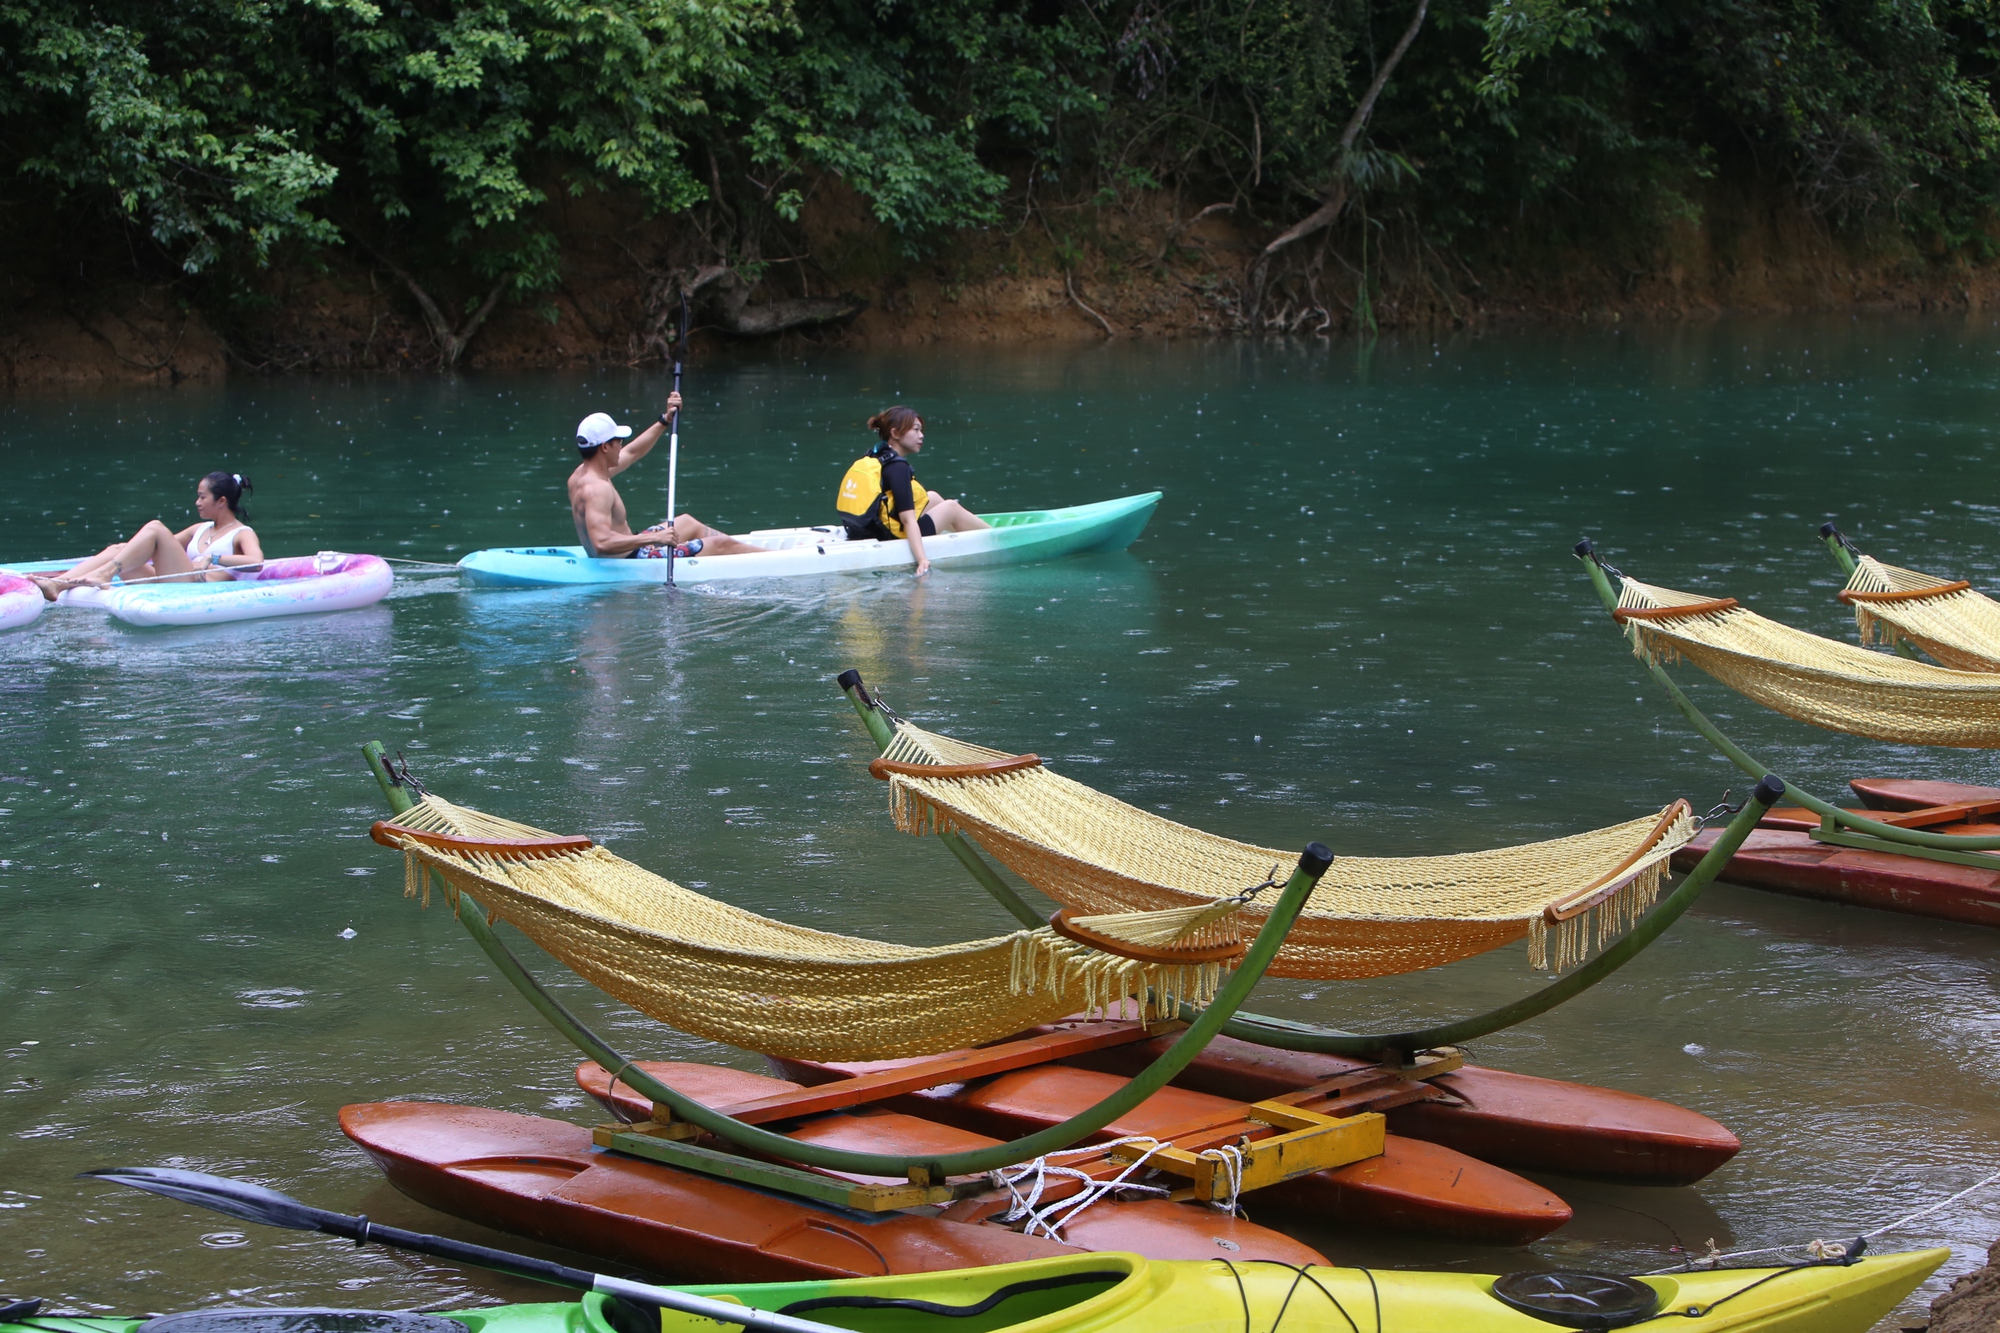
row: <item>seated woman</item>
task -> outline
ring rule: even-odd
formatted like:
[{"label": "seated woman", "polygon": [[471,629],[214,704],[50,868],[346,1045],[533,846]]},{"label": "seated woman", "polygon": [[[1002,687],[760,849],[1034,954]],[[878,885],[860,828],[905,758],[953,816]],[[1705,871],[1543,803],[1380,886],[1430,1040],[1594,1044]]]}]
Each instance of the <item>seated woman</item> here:
[{"label": "seated woman", "polygon": [[907,540],[920,577],[931,568],[921,539],[940,533],[984,529],[991,526],[955,500],[932,494],[916,481],[909,457],[920,451],[924,441],[922,418],[909,406],[895,405],[872,417],[866,424],[877,432],[881,443],[849,467],[835,501],[850,540]]},{"label": "seated woman", "polygon": [[246,525],[240,501],[252,485],[240,475],[216,470],[198,482],[195,507],[202,521],[175,533],[157,519],[147,523],[128,541],[112,545],[59,575],[33,578],[45,598],[52,602],[66,589],[79,586],[104,586],[114,579],[186,582],[230,579],[234,570],[259,566],[264,558],[256,533]]}]

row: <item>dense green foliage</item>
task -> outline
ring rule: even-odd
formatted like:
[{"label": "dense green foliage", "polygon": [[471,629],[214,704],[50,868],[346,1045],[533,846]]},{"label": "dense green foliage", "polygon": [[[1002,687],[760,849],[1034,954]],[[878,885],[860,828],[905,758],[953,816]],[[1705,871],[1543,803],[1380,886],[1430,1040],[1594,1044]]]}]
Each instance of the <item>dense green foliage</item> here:
[{"label": "dense green foliage", "polygon": [[27,1],[0,6],[1,100],[7,163],[58,206],[109,209],[140,224],[191,272],[228,259],[262,263],[279,241],[325,244],[343,239],[417,263],[447,250],[534,289],[554,276],[555,250],[535,214],[549,189],[631,188],[657,209],[681,208],[703,196],[682,137],[712,91],[742,80],[745,42],[779,21],[761,1],[591,3],[587,0],[494,0],[471,4],[374,4],[366,0]]},{"label": "dense green foliage", "polygon": [[1278,228],[1314,207],[1343,173],[1359,206],[1447,246],[1523,221],[1578,240],[1690,216],[1711,179],[1792,193],[1831,226],[1909,240],[1935,251],[1985,246],[2000,178],[2000,14],[1976,0],[1438,0],[1351,156],[1335,146],[1356,100],[1414,9],[1410,0],[178,0],[0,0],[0,199],[62,221],[56,244],[122,227],[143,259],[229,285],[282,254],[294,262],[340,247],[402,275],[452,272],[527,296],[560,280],[553,196],[610,191],[653,213],[690,213],[715,259],[737,263],[787,248],[812,195],[840,181],[911,251],[968,228],[1016,225],[1031,199],[1115,203],[1160,188],[1193,206],[1226,201],[1242,222]]}]

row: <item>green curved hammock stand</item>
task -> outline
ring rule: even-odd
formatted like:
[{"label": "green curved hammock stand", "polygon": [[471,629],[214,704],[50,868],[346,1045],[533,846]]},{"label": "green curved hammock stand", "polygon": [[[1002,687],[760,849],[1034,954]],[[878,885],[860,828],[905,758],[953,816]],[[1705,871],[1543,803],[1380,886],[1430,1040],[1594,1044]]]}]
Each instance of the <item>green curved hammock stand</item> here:
[{"label": "green curved hammock stand", "polygon": [[[1220,1026],[1222,1035],[1277,1049],[1395,1061],[1414,1053],[1473,1040],[1541,1015],[1597,984],[1651,944],[1686,911],[1716,877],[1769,808],[1786,794],[1786,785],[1773,775],[1760,771],[1761,782],[1712,847],[1672,891],[1653,906],[1626,934],[1588,963],[1530,995],[1487,1012],[1422,1029],[1362,1034],[1251,1013],[1237,1013]],[[1032,928],[1046,924],[958,832],[938,830],[937,835],[981,885],[1024,924]],[[893,739],[893,726],[857,671],[848,670],[837,679],[879,750],[885,751]]]},{"label": "green curved hammock stand", "polygon": [[[739,1120],[681,1094],[636,1066],[549,994],[500,939],[477,904],[455,915],[512,986],[558,1031],[621,1082],[683,1121],[757,1155],[838,1171],[908,1179],[918,1189],[904,1192],[892,1206],[947,1202],[955,1196],[992,1188],[984,1179],[952,1188],[946,1177],[978,1175],[1073,1146],[1138,1106],[1186,1068],[1219,1032],[1260,979],[1333,855],[1321,844],[1309,844],[1263,926],[1210,1006],[1198,1013],[1166,1052],[1112,1095],[1067,1120],[1011,1142],[929,1158],[860,1152],[802,1142]],[[858,1204],[857,1188],[843,1181],[634,1131],[605,1145],[693,1170],[838,1203]],[[416,803],[377,742],[369,741],[362,751],[393,813],[401,814]]]},{"label": "green curved hammock stand", "polygon": [[[1786,787],[1786,798],[1819,816],[1822,824],[1808,834],[1814,841],[1995,870],[2000,859],[1988,854],[2000,850],[2000,836],[1975,837],[1940,834],[1883,823],[1841,808],[1796,786]],[[1770,770],[1738,746],[1691,701],[1661,664],[1641,662],[1698,732],[1744,772],[1760,780],[1770,775]],[[1607,610],[1616,610],[1619,598],[1594,543],[1586,539],[1575,548]]]}]

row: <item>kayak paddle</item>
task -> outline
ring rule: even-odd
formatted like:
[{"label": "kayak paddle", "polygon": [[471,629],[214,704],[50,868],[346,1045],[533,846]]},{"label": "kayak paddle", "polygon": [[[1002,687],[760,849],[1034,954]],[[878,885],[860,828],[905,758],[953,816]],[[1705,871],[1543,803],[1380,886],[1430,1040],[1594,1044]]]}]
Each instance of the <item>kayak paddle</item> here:
[{"label": "kayak paddle", "polygon": [[[680,411],[676,408],[669,425],[670,441],[666,520],[671,538],[673,526],[677,519],[676,498],[678,455],[678,426]],[[673,392],[679,394],[681,387],[684,359],[689,331],[689,307],[686,291],[681,292],[681,305],[678,337],[674,345]],[[676,542],[670,541],[667,546],[669,562],[669,583],[671,579],[673,553]]]},{"label": "kayak paddle", "polygon": [[354,1217],[312,1207],[282,1193],[242,1181],[174,1168],[103,1168],[81,1174],[194,1204],[243,1220],[293,1230],[322,1232],[363,1243],[372,1242],[513,1275],[671,1309],[764,1333],[848,1333],[835,1326],[624,1279],[457,1240],[372,1223],[364,1216]]}]

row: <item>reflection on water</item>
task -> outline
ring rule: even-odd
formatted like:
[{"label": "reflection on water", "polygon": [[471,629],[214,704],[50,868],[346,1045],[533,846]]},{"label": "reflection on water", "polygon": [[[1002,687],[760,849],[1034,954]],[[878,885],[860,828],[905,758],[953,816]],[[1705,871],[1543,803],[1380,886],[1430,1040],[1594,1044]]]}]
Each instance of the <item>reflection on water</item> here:
[{"label": "reflection on water", "polygon": [[[710,895],[807,925],[917,944],[979,937],[1012,927],[935,844],[893,833],[863,735],[831,679],[853,665],[914,720],[1001,748],[1032,750],[1129,802],[1253,842],[1364,854],[1440,853],[1556,835],[1744,785],[1648,688],[1567,552],[1585,534],[1639,578],[1724,595],[1821,634],[1851,634],[1813,528],[1831,514],[1885,560],[2000,583],[2000,511],[1964,483],[1991,470],[1997,334],[1982,324],[1836,321],[1381,343],[1363,363],[1347,347],[1113,347],[1087,354],[848,354],[703,366],[689,410],[680,493],[702,518],[736,529],[822,518],[868,413],[899,396],[927,412],[926,483],[992,510],[1165,489],[1167,502],[1132,551],[1021,568],[680,591],[461,591],[452,578],[410,578],[368,612],[162,632],[61,609],[0,646],[0,1289],[124,1312],[223,1300],[401,1306],[544,1290],[321,1239],[245,1229],[73,1178],[92,1165],[168,1162],[245,1175],[380,1220],[496,1239],[400,1199],[333,1127],[342,1103],[400,1097],[459,1100],[590,1122],[564,1047],[495,977],[442,911],[403,900],[395,860],[365,839],[379,802],[355,749],[378,736],[444,795],[552,829],[580,830]],[[1721,887],[1659,944],[1584,1001],[1477,1045],[1478,1061],[1658,1095],[1717,1116],[1745,1138],[1744,1155],[1694,1190],[1645,1190],[1550,1179],[1578,1220],[1525,1255],[1287,1224],[1336,1258],[1399,1265],[1657,1267],[1667,1246],[1753,1246],[1868,1230],[1994,1169],[1992,934]],[[252,517],[267,547],[451,559],[476,546],[566,538],[567,425],[592,406],[646,420],[660,385],[619,376],[269,382],[0,405],[0,559],[114,541],[224,462],[258,482]],[[1514,948],[1429,973],[1362,983],[1268,983],[1256,1008],[1352,1026],[1444,1017],[1493,1006],[1538,984]],[[1994,757],[1877,746],[1788,723],[1694,679],[1696,699],[1767,763],[1827,795],[1863,771],[2000,782]],[[756,1065],[753,1057],[661,1031],[537,960],[542,975],[636,1051]],[[1995,1231],[2000,1201],[1978,1196],[1901,1237],[1961,1246],[1960,1272]],[[635,516],[663,504],[663,459],[620,478]]]}]

